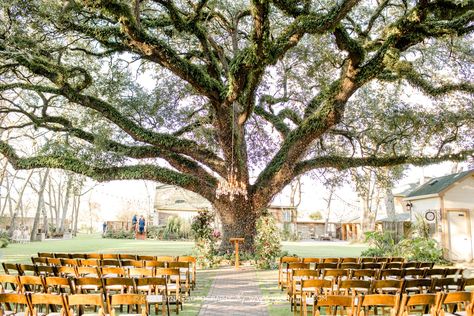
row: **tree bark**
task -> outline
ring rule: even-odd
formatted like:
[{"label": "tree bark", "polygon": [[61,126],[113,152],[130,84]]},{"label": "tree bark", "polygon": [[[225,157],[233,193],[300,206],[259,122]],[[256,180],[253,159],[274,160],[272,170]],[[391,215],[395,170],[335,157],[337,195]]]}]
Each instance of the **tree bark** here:
[{"label": "tree bark", "polygon": [[238,247],[244,252],[253,252],[254,248],[254,238],[256,234],[256,222],[259,216],[259,215],[253,208],[250,201],[245,201],[243,198],[239,197],[232,202],[218,200],[214,205],[221,221],[223,230],[222,241],[220,248],[220,252],[233,252],[234,246],[230,241],[230,238],[241,237],[245,238],[245,241]]},{"label": "tree bark", "polygon": [[72,188],[73,179],[73,175],[70,173],[67,174],[66,190],[64,198],[64,203],[63,203],[61,219],[60,223],[59,230],[62,234],[65,230],[65,221],[69,206],[71,188]]}]

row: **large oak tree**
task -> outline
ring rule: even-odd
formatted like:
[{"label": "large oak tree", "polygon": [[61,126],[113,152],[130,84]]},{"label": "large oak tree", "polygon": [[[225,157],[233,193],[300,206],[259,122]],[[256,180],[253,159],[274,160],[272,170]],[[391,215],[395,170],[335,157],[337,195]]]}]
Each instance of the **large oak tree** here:
[{"label": "large oak tree", "polygon": [[[1,128],[14,131],[0,141],[0,151],[16,169],[28,169],[45,167],[66,169],[102,181],[122,179],[143,179],[176,185],[200,194],[214,205],[222,221],[225,241],[234,236],[246,237],[245,248],[251,248],[256,220],[274,196],[295,178],[311,170],[331,168],[340,170],[364,166],[377,167],[405,164],[427,164],[449,159],[462,160],[473,153],[473,60],[474,2],[453,0],[321,0],[239,0],[235,1],[179,0],[4,0],[0,6],[0,76],[1,114],[9,116]],[[232,164],[238,180],[244,183],[248,193],[232,200],[227,196],[215,197],[219,179],[227,178]],[[15,149],[26,129],[38,131],[41,151],[19,154]]]}]

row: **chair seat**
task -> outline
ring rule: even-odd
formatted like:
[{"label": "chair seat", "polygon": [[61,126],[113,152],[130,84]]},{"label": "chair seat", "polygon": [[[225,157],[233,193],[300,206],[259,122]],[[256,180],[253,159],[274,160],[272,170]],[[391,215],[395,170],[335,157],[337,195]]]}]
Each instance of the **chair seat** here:
[{"label": "chair seat", "polygon": [[81,284],[80,289],[85,290],[92,290],[97,291],[99,290],[99,286],[95,285],[82,285]]},{"label": "chair seat", "polygon": [[313,305],[315,302],[314,297],[307,297],[306,300],[306,305]]},{"label": "chair seat", "polygon": [[148,285],[140,285],[142,286],[138,286],[136,287],[138,291],[148,291],[152,289],[152,286]]},{"label": "chair seat", "polygon": [[109,290],[113,290],[118,291],[124,289],[124,286],[122,285],[110,285],[105,287],[107,288],[105,289]]}]

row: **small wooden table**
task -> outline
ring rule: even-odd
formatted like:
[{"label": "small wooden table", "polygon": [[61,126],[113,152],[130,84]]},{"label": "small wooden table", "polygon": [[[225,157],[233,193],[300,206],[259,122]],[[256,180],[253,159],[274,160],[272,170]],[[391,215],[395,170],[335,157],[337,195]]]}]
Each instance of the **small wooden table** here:
[{"label": "small wooden table", "polygon": [[233,242],[235,245],[235,269],[239,269],[239,242],[242,242],[246,239],[242,238],[230,238],[230,242]]}]

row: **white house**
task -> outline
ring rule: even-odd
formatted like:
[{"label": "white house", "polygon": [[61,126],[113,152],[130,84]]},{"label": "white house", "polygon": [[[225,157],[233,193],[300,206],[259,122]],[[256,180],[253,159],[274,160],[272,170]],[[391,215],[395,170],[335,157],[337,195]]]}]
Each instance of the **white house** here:
[{"label": "white house", "polygon": [[474,169],[462,172],[432,179],[426,183],[418,187],[409,193],[404,199],[411,208],[411,214],[412,220],[415,220],[415,214],[419,214],[425,218],[431,225],[432,232],[435,237],[447,251],[447,258],[451,260],[462,261],[472,261],[474,252]]}]

